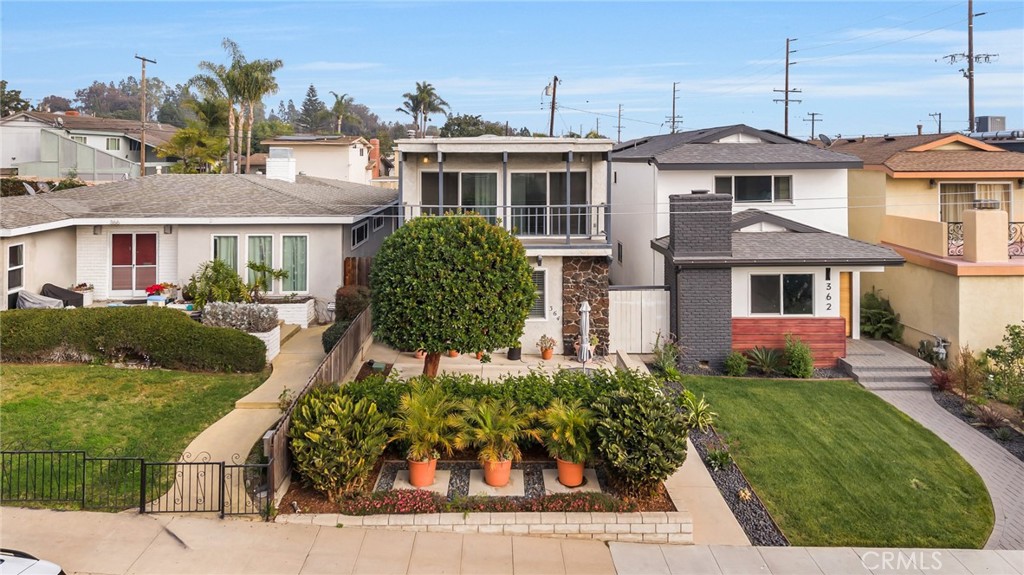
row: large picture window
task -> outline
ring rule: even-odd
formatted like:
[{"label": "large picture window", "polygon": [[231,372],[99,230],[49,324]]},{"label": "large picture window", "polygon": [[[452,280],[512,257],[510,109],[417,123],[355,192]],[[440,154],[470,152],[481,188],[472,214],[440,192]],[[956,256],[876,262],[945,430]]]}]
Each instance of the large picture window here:
[{"label": "large picture window", "polygon": [[492,222],[496,221],[497,203],[497,187],[498,173],[444,172],[442,178],[444,186],[443,203],[441,200],[437,173],[421,173],[421,183],[423,212],[427,214],[440,214],[446,211],[457,211],[461,209],[470,209],[483,215]]},{"label": "large picture window", "polygon": [[511,190],[510,201],[512,208],[512,225],[515,232],[520,235],[562,235],[568,232],[574,235],[586,235],[589,230],[587,176],[585,172],[570,172],[567,198],[566,172],[541,173],[511,173]]},{"label": "large picture window", "polygon": [[776,274],[772,275],[750,275],[750,314],[812,315],[814,311],[813,291],[814,281],[813,274]]},{"label": "large picture window", "polygon": [[732,194],[736,203],[747,203],[760,202],[764,203],[783,202],[792,202],[792,176],[783,176],[754,175],[750,176],[715,176],[715,193]]},{"label": "large picture window", "polygon": [[964,210],[971,209],[974,205],[975,200],[993,200],[999,202],[999,208],[1007,212],[1011,212],[1011,185],[1007,183],[940,183],[940,217],[942,222],[962,222]]},{"label": "large picture window", "polygon": [[304,236],[292,236],[284,235],[282,239],[282,251],[283,269],[288,273],[288,277],[282,280],[282,292],[308,292],[307,276],[308,272],[308,238]]},{"label": "large picture window", "polygon": [[[273,268],[273,236],[269,235],[255,235],[247,237],[247,255],[248,261],[267,266],[269,268]],[[258,279],[263,291],[268,292],[272,290],[271,279],[269,273],[257,273],[250,269],[248,272],[248,282],[255,283]]]},{"label": "large picture window", "polygon": [[232,269],[238,271],[238,237],[233,235],[215,236],[213,238],[213,259],[223,261]]}]

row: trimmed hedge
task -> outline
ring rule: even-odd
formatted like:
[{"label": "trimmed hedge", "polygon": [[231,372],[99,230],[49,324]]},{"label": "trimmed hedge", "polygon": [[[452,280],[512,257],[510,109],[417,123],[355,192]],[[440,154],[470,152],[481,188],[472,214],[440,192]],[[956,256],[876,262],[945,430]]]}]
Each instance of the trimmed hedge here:
[{"label": "trimmed hedge", "polygon": [[351,324],[351,321],[338,321],[334,323],[323,332],[322,337],[322,345],[325,353],[329,353],[341,338]]},{"label": "trimmed hedge", "polygon": [[11,310],[0,313],[0,345],[4,362],[90,361],[96,357],[108,361],[118,361],[128,358],[140,358],[163,368],[194,371],[257,372],[265,368],[265,346],[258,338],[233,329],[202,326],[178,310],[144,306],[107,308],[49,309]]}]

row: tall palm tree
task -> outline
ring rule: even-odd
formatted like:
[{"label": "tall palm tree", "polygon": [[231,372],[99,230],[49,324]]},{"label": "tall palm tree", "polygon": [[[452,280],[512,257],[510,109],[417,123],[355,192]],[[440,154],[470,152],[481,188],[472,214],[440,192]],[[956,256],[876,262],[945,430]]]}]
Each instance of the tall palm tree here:
[{"label": "tall palm tree", "polygon": [[345,120],[354,121],[359,118],[350,111],[350,107],[353,102],[353,98],[346,93],[339,96],[335,91],[328,92],[334,96],[335,100],[330,111],[335,118],[336,124],[336,132],[340,134],[342,131],[342,125]]},{"label": "tall palm tree", "polygon": [[417,96],[420,103],[420,109],[422,125],[422,132],[425,133],[430,114],[441,113],[446,116],[450,107],[446,101],[438,96],[433,86],[427,82],[417,82],[416,89]]},{"label": "tall palm tree", "polygon": [[420,123],[421,105],[417,95],[410,93],[406,93],[402,95],[406,100],[402,103],[402,107],[396,108],[396,111],[404,113],[408,115],[412,118],[412,122],[416,125],[417,132],[420,128]]},{"label": "tall palm tree", "polygon": [[250,161],[252,141],[252,132],[256,105],[266,96],[277,92],[278,85],[273,74],[283,66],[283,62],[279,59],[271,60],[261,59],[250,62],[246,62],[243,57],[237,68],[239,73],[240,81],[242,108],[246,116],[246,173],[250,173]]},{"label": "tall palm tree", "polygon": [[227,131],[228,145],[227,150],[228,158],[226,169],[233,165],[233,160],[236,120],[236,113],[234,105],[238,98],[238,87],[237,74],[232,68],[207,61],[200,61],[199,67],[202,72],[192,77],[187,83],[189,87],[194,87],[208,100],[221,100],[227,103]]}]

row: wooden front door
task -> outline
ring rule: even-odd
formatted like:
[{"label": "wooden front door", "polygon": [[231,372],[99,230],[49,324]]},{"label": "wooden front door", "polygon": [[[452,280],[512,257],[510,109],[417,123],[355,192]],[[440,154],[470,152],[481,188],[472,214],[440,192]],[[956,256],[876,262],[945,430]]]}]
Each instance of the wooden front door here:
[{"label": "wooden front door", "polygon": [[111,291],[116,295],[143,295],[147,287],[156,283],[157,275],[157,241],[155,233],[116,233],[112,235],[111,248]]},{"label": "wooden front door", "polygon": [[848,338],[852,336],[852,320],[853,316],[852,299],[852,272],[840,272],[840,314],[843,318],[845,322],[845,334]]}]

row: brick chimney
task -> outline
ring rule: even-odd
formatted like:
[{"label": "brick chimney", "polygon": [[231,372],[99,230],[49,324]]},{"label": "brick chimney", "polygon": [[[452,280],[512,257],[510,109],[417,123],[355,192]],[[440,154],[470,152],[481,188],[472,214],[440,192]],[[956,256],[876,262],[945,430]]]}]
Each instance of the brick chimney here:
[{"label": "brick chimney", "polygon": [[681,257],[718,256],[730,256],[732,251],[731,234],[732,195],[727,194],[713,194],[705,190],[693,190],[691,194],[670,195],[670,247],[673,254]]},{"label": "brick chimney", "polygon": [[376,179],[380,177],[380,142],[378,138],[374,138],[369,140],[370,147],[369,158],[372,165],[372,178]]}]

